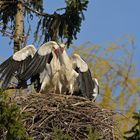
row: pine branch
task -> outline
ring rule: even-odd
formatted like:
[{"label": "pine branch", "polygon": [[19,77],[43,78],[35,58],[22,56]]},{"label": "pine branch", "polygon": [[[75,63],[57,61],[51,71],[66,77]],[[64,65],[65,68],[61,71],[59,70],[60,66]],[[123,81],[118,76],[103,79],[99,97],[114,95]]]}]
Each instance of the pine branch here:
[{"label": "pine branch", "polygon": [[5,35],[9,37],[10,39],[14,38],[12,33],[8,32],[9,31],[5,31],[1,29],[0,28],[0,32]]},{"label": "pine branch", "polygon": [[38,16],[42,16],[47,17],[45,16],[50,17],[54,17],[54,15],[46,13],[42,13],[36,10],[35,10],[29,6],[28,6],[24,3],[23,2],[24,7],[28,9],[34,13],[40,15]]}]

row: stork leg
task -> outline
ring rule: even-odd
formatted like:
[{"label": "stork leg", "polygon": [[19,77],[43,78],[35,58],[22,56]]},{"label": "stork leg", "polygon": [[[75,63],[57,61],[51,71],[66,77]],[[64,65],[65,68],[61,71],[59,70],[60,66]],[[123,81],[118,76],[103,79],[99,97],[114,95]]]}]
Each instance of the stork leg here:
[{"label": "stork leg", "polygon": [[58,86],[60,95],[61,93],[62,95],[62,85],[59,81]]},{"label": "stork leg", "polygon": [[70,84],[70,94],[72,97],[74,89],[73,88],[73,84]]},{"label": "stork leg", "polygon": [[70,95],[72,96],[74,92],[74,88],[75,82],[78,76],[79,75],[76,71],[72,70],[72,77],[71,75],[72,78],[70,84]]},{"label": "stork leg", "polygon": [[45,77],[43,81],[42,82],[41,87],[39,93],[40,93],[45,90],[48,85],[49,87],[50,82],[50,78],[48,76],[46,79]]}]

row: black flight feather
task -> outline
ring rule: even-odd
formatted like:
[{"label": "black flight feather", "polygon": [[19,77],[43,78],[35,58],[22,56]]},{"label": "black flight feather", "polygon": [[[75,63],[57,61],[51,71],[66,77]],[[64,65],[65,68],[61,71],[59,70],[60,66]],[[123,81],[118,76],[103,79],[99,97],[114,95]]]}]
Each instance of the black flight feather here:
[{"label": "black flight feather", "polygon": [[28,80],[28,79],[37,74],[43,71],[46,65],[46,63],[50,62],[51,60],[49,59],[52,59],[52,54],[51,53],[47,55],[43,56],[41,56],[37,53],[36,53],[32,60],[24,72],[20,75],[20,79],[24,81]]}]

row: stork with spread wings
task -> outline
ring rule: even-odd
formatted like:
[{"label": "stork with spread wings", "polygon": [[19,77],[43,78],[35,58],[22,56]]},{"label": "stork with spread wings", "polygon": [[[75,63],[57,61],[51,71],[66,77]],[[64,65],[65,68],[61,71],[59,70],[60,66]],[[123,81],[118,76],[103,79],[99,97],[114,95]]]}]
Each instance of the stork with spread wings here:
[{"label": "stork with spread wings", "polygon": [[[57,43],[53,41],[51,41],[44,44],[43,44],[37,51],[33,45],[29,45],[20,50],[10,57],[0,65],[0,80],[2,80],[2,84],[1,87],[2,89],[6,89],[12,78],[12,77],[16,77],[18,81],[18,88],[24,87],[22,86],[25,85],[26,81],[30,79],[32,83],[36,81],[37,84],[36,89],[38,91],[43,91],[45,88],[45,86],[49,86],[51,82],[51,78],[52,78],[54,73],[59,69],[59,64],[57,60],[59,51],[59,47]],[[57,81],[57,80],[58,79],[54,80]],[[52,70],[53,68],[53,72]]]}]

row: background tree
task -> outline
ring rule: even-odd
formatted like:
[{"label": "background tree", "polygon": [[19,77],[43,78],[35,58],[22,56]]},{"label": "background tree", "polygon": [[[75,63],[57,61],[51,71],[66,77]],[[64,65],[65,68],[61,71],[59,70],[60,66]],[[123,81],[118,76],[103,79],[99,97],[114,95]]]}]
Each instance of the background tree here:
[{"label": "background tree", "polygon": [[[26,1],[14,0],[6,0],[2,1],[2,0],[0,2],[0,20],[2,24],[1,25],[1,31],[3,34],[4,35],[10,35],[11,39],[13,39],[14,43],[14,52],[15,52],[21,49],[25,38],[24,33],[24,16],[26,16],[26,14],[30,15],[31,13],[31,12],[26,10],[23,4],[23,3],[27,3]],[[44,11],[43,10],[43,2],[42,0],[34,1],[30,0],[29,2],[28,0],[28,5],[29,5],[40,12]]]},{"label": "background tree", "polygon": [[140,110],[139,112],[135,112],[132,118],[136,121],[136,123],[129,131],[125,132],[126,136],[123,137],[127,140],[139,140],[140,138]]},{"label": "background tree", "polygon": [[104,47],[97,44],[93,44],[89,42],[74,48],[74,53],[76,53],[81,54],[88,63],[92,72],[92,76],[97,78],[99,81],[100,89],[100,93],[97,102],[102,107],[113,111],[116,112],[116,118],[118,123],[118,127],[120,130],[120,134],[123,138],[123,133],[130,129],[130,127],[134,125],[135,121],[132,119],[133,113],[134,112],[138,109],[139,109],[140,91],[140,77],[136,76],[135,75],[135,64],[133,60],[135,49],[134,37],[133,36],[128,34],[128,35],[121,37],[115,41],[108,43],[108,45]]},{"label": "background tree", "polygon": [[14,0],[8,1],[10,0],[3,0],[5,1],[0,1],[0,18],[2,30],[1,31],[5,36],[7,32],[14,40],[14,52],[18,51],[22,46],[23,48],[23,43],[26,39],[24,27],[24,23],[26,15],[28,17],[28,21],[33,19],[34,13],[38,18],[38,24],[35,33],[35,41],[37,41],[40,29],[42,34],[39,39],[40,40],[41,40],[43,36],[43,42],[45,42],[50,40],[54,40],[57,41],[60,37],[62,41],[64,39],[68,40],[66,41],[69,46],[73,39],[76,39],[76,35],[80,30],[81,23],[84,18],[83,11],[87,9],[88,0],[65,0],[66,6],[66,7],[54,11],[54,14],[43,13],[43,4],[43,0]]}]

